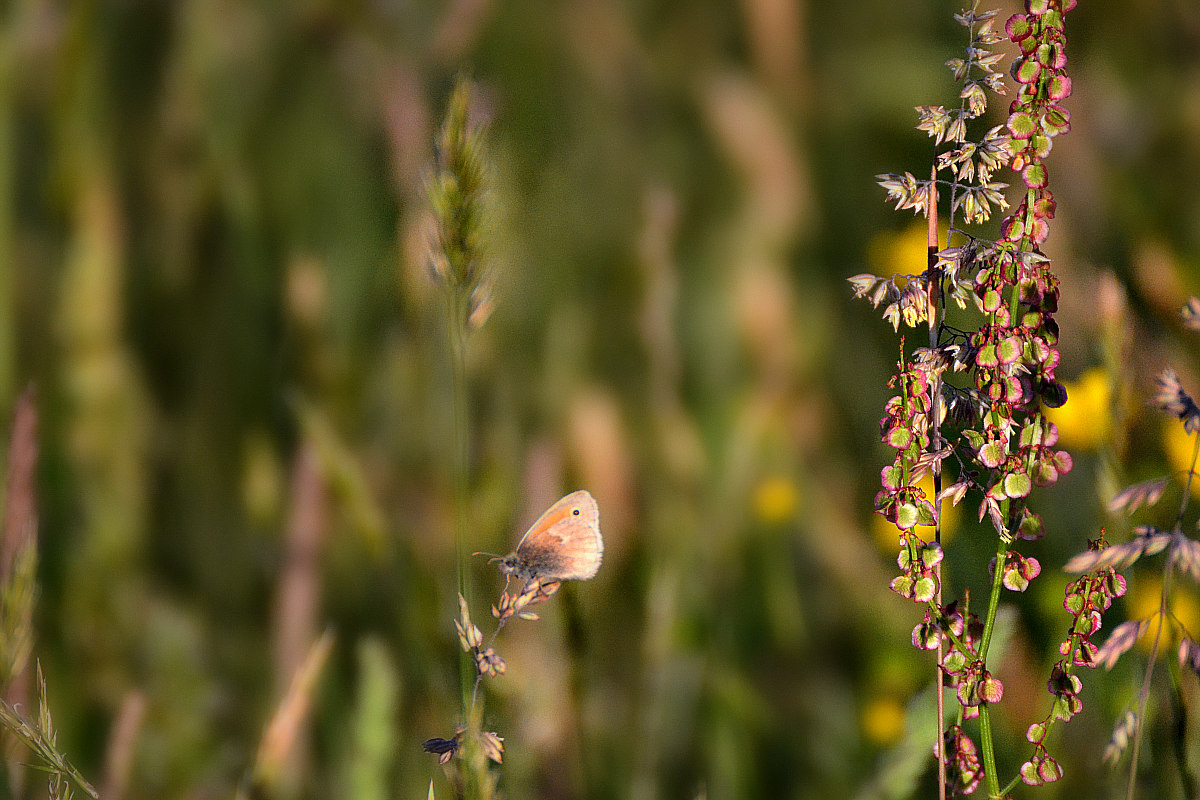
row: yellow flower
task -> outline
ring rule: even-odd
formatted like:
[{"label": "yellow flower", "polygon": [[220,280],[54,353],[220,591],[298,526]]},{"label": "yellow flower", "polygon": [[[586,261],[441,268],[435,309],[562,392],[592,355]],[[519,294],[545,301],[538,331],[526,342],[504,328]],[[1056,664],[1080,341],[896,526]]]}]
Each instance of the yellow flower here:
[{"label": "yellow flower", "polygon": [[[1149,619],[1149,624],[1139,640],[1138,647],[1146,652],[1150,649],[1154,639],[1161,596],[1161,579],[1157,576],[1140,576],[1129,581],[1129,591],[1126,599],[1128,619]],[[1194,636],[1200,635],[1200,604],[1194,590],[1189,586],[1173,584],[1171,595],[1168,599],[1169,609],[1177,620]],[[1172,650],[1178,643],[1179,632],[1169,618],[1159,645],[1160,652]]]},{"label": "yellow flower", "polygon": [[[881,515],[873,514],[870,524],[873,538],[881,551],[890,556],[895,556],[899,545],[899,529]],[[943,544],[952,539],[958,527],[961,514],[961,505],[955,506],[948,501],[942,503],[942,540]],[[927,499],[932,502],[934,494],[932,473],[927,475],[918,483],[918,487],[924,491]],[[917,532],[926,541],[933,539],[933,529],[928,527],[918,527]],[[947,476],[943,476],[943,489],[949,484],[950,480]]]},{"label": "yellow flower", "polygon": [[864,737],[872,744],[883,747],[893,744],[904,734],[906,720],[904,708],[896,698],[889,696],[882,696],[871,699],[860,710],[860,724]]},{"label": "yellow flower", "polygon": [[1064,381],[1068,397],[1066,404],[1059,408],[1046,410],[1046,417],[1058,427],[1061,445],[1069,449],[1094,449],[1107,440],[1110,435],[1112,427],[1111,400],[1112,396],[1112,385],[1107,370],[1097,367],[1086,371],[1074,382]]},{"label": "yellow flower", "polygon": [[763,523],[774,525],[783,523],[792,519],[798,507],[798,493],[795,484],[786,477],[776,476],[764,480],[756,487],[753,496],[753,506],[755,517]]},{"label": "yellow flower", "polygon": [[[1169,418],[1164,422],[1163,445],[1169,462],[1173,469],[1181,473],[1186,473],[1192,466],[1192,460],[1195,443],[1194,435],[1186,432],[1181,421],[1176,418]],[[1200,478],[1192,478],[1191,489],[1193,495],[1200,497]],[[1181,474],[1180,480],[1184,480],[1186,476]]]},{"label": "yellow flower", "polygon": [[[884,232],[873,238],[868,247],[868,259],[872,269],[877,274],[884,277],[895,274],[918,275],[927,268],[928,258],[927,223],[921,218],[900,232]],[[946,237],[946,228],[939,228],[939,245],[945,247]]]}]

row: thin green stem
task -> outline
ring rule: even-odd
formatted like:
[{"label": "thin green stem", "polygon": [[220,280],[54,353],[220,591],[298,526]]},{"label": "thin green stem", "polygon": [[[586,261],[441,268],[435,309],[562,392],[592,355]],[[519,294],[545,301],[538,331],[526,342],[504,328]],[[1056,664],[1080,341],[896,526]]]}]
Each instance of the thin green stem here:
[{"label": "thin green stem", "polygon": [[1010,796],[1012,792],[1021,781],[1020,775],[1018,774],[1011,779],[1001,790],[999,794],[999,797],[1005,798]]},{"label": "thin green stem", "polygon": [[[468,300],[453,286],[448,293],[448,315],[452,370],[451,405],[453,436],[452,468],[454,484],[456,575],[458,592],[471,607],[471,591],[468,546],[470,467],[469,463],[470,425],[467,370],[466,365]],[[477,669],[472,653],[460,649],[459,658],[460,684],[465,731],[462,738],[464,774],[464,796],[468,798],[480,797],[485,776],[480,774],[480,756],[478,744],[482,715],[482,706],[478,704],[475,689],[477,685]]]},{"label": "thin green stem", "polygon": [[[998,545],[996,555],[996,562],[982,636],[979,644],[978,655],[981,660],[986,660],[987,655],[994,628],[1000,596],[1003,589],[1003,569],[1008,549],[1008,543],[1003,536],[998,536]],[[1002,504],[1007,518],[1009,500],[1006,499]]]},{"label": "thin green stem", "polygon": [[[1021,242],[1021,249],[1024,250],[1032,244],[1032,233],[1036,218],[1033,210],[1036,199],[1036,194],[1033,189],[1027,189],[1025,201],[1025,213],[1024,226],[1026,233]],[[1020,291],[1020,282],[1016,280],[1010,290],[1009,305],[1009,324],[1015,326],[1018,318]]]},{"label": "thin green stem", "polygon": [[1173,718],[1172,724],[1173,734],[1171,738],[1174,752],[1184,796],[1190,798],[1200,796],[1196,779],[1188,769],[1188,751],[1189,747],[1188,722],[1188,703],[1181,682],[1183,677],[1178,663],[1172,659],[1167,659],[1166,664],[1171,678]]},{"label": "thin green stem", "polygon": [[1139,708],[1131,752],[1130,769],[1126,792],[1126,800],[1133,800],[1135,793],[1137,769],[1142,738],[1145,726],[1145,717],[1149,696],[1152,676],[1156,662],[1167,614],[1170,578],[1170,564],[1168,563],[1164,571],[1156,629],[1148,664],[1139,693]]},{"label": "thin green stem", "polygon": [[[979,659],[986,664],[987,655],[995,624],[1000,596],[1003,589],[1003,570],[1008,548],[1008,543],[1002,535],[998,537],[996,561],[983,631],[979,645],[978,654]],[[981,702],[980,707],[980,734],[984,769],[990,798],[1001,797],[998,776],[996,772],[995,754],[987,702]],[[1005,518],[1008,519],[1009,499],[1002,503]]]},{"label": "thin green stem", "polygon": [[[452,372],[453,460],[453,472],[455,507],[455,540],[457,587],[458,593],[471,605],[471,588],[468,578],[469,556],[466,543],[468,524],[469,490],[469,410],[466,368],[466,325],[461,298],[453,290],[449,297],[449,306]],[[470,705],[475,668],[469,653],[462,652],[460,659],[464,717]]]},{"label": "thin green stem", "polygon": [[[457,590],[466,609],[471,607],[470,554],[467,538],[470,529],[471,429],[467,359],[472,310],[484,278],[485,253],[480,249],[481,199],[485,168],[479,131],[469,124],[471,86],[468,78],[460,76],[448,103],[444,120],[437,142],[438,173],[430,185],[430,200],[437,226],[437,244],[430,265],[444,292],[451,367],[450,407],[452,448],[449,456],[455,507],[454,530]],[[461,795],[472,800],[492,796],[485,755],[479,743],[483,709],[477,693],[479,675],[473,650],[460,650],[459,663],[463,726],[460,732],[462,775]]]},{"label": "thin green stem", "polygon": [[1001,797],[998,777],[995,768],[995,754],[990,717],[990,712],[987,702],[980,704],[979,709],[980,731],[980,740],[983,759],[983,767],[988,789],[988,797],[994,800]]},{"label": "thin green stem", "polygon": [[1180,508],[1173,528],[1177,531],[1181,530],[1182,521],[1188,506],[1191,491],[1191,487],[1193,480],[1196,476],[1196,466],[1198,457],[1200,457],[1200,434],[1193,435],[1193,447],[1190,465],[1187,473],[1180,503]]}]

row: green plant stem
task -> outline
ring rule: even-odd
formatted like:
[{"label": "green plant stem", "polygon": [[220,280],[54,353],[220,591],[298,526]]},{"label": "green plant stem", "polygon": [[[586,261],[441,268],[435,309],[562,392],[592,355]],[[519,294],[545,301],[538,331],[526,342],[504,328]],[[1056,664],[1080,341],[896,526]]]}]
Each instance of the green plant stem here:
[{"label": "green plant stem", "polygon": [[1180,531],[1183,519],[1185,515],[1189,501],[1192,482],[1196,475],[1196,469],[1197,459],[1200,458],[1200,434],[1193,435],[1193,448],[1190,466],[1186,477],[1180,504],[1180,508],[1174,526],[1175,531]]},{"label": "green plant stem", "polygon": [[1156,629],[1149,660],[1139,694],[1139,708],[1130,761],[1130,769],[1126,792],[1126,800],[1133,800],[1135,793],[1137,768],[1142,738],[1145,726],[1145,715],[1149,697],[1152,676],[1156,662],[1162,634],[1167,614],[1170,576],[1169,560],[1164,572]]},{"label": "green plant stem", "polygon": [[[1031,235],[1032,227],[1036,220],[1033,209],[1036,198],[1034,189],[1027,189],[1025,201],[1026,209],[1024,223],[1026,234],[1022,237],[1020,248],[1023,252],[1032,245]],[[1020,290],[1020,281],[1015,281],[1010,291],[1009,306],[1009,325],[1016,325],[1018,317]]]},{"label": "green plant stem", "polygon": [[[452,377],[453,472],[455,507],[455,541],[457,584],[458,593],[466,600],[469,608],[471,601],[471,589],[468,577],[469,558],[466,545],[469,497],[469,408],[467,394],[466,355],[467,336],[464,304],[458,293],[451,291],[449,301]],[[460,663],[464,717],[467,717],[475,674],[474,664],[468,652],[461,652]]]},{"label": "green plant stem", "polygon": [[1184,796],[1190,798],[1199,797],[1196,780],[1188,768],[1188,746],[1187,725],[1188,705],[1181,682],[1183,677],[1178,663],[1172,659],[1167,659],[1166,663],[1172,684],[1172,705],[1174,713],[1172,743]]},{"label": "green plant stem", "polygon": [[[992,636],[998,609],[1000,595],[1003,590],[1003,568],[1008,549],[1008,543],[1003,536],[998,536],[998,545],[996,555],[996,562],[989,601],[978,651],[979,659],[986,661],[987,654]],[[1002,504],[1007,520],[1008,505],[1010,501],[1006,499]]]},{"label": "green plant stem", "polygon": [[[469,579],[469,555],[466,543],[469,512],[469,435],[470,425],[466,355],[467,346],[469,297],[465,297],[458,287],[452,287],[448,294],[452,372],[451,398],[453,433],[453,471],[455,506],[455,540],[457,589],[470,607],[471,587]],[[484,797],[486,763],[480,757],[478,743],[483,709],[477,705],[475,691],[477,672],[473,654],[459,649],[460,684],[465,729],[461,742],[463,750],[463,796],[467,798]]]},{"label": "green plant stem", "polygon": [[[968,652],[967,646],[964,640],[956,634],[945,625],[943,625],[942,635],[947,639],[958,649],[963,652]],[[936,599],[927,601],[927,607],[935,619],[944,622],[944,618],[940,616],[941,612],[939,606],[936,605]],[[966,613],[964,609],[964,618]]]},{"label": "green plant stem", "polygon": [[[979,659],[985,663],[993,632],[1001,593],[1003,589],[1003,569],[1008,545],[1003,536],[998,536],[998,544],[993,579],[983,631],[978,650]],[[996,773],[995,754],[987,702],[981,702],[980,707],[980,735],[985,774],[990,798],[1003,797],[1000,793],[999,779]],[[1009,502],[1006,498],[1002,505],[1008,520]]]},{"label": "green plant stem", "polygon": [[979,705],[980,735],[980,741],[983,760],[983,767],[988,789],[988,797],[994,800],[1001,797],[998,777],[995,770],[995,753],[990,720],[990,711],[988,705],[985,701]]},{"label": "green plant stem", "polygon": [[[946,794],[945,733],[945,705],[942,666],[945,655],[945,643],[940,636],[936,653],[937,661],[935,668],[936,714],[936,732],[935,753],[938,763],[938,781],[939,787],[938,794],[939,800],[945,800]],[[938,582],[938,588],[935,599],[938,609],[942,607],[942,590],[941,585],[942,573],[940,562],[935,568],[935,576]],[[940,519],[937,532],[940,541]]]},{"label": "green plant stem", "polygon": [[1012,778],[1000,792],[998,796],[1002,798],[1010,797],[1011,793],[1022,780],[1019,774]]},{"label": "green plant stem", "polygon": [[[1003,536],[999,536],[991,591],[978,653],[980,658],[985,663],[996,619],[1000,596],[1003,590],[1003,572],[1009,544]],[[982,702],[980,708],[980,735],[985,774],[990,798],[1001,798],[1007,796],[1020,778],[1013,778],[1002,792],[996,770],[994,745],[988,703]],[[1035,196],[1033,189],[1027,189],[1026,196],[1025,230],[1026,234],[1021,243],[1021,249],[1027,248],[1031,244],[1030,235],[1035,219],[1033,211]],[[1017,325],[1020,296],[1020,281],[1016,280],[1011,288],[1009,300],[1009,325]],[[1012,519],[1009,513],[1010,500],[1006,499],[1002,504],[1003,513],[1006,520]]]},{"label": "green plant stem", "polygon": [[[991,591],[978,653],[980,658],[985,663],[996,619],[1000,596],[1003,589],[1003,570],[1009,544],[1003,536],[999,536]],[[1015,777],[1001,793],[996,770],[994,745],[988,703],[982,702],[980,708],[980,735],[985,774],[991,799],[1005,797],[1017,781]],[[1025,228],[1026,234],[1021,243],[1022,250],[1030,245],[1030,234],[1035,218],[1033,212],[1035,197],[1033,189],[1027,189],[1026,198]],[[1010,290],[1009,305],[1009,325],[1017,325],[1020,297],[1020,281],[1016,280]],[[1002,504],[1005,520],[1011,519],[1009,512],[1010,501],[1006,499]]]}]

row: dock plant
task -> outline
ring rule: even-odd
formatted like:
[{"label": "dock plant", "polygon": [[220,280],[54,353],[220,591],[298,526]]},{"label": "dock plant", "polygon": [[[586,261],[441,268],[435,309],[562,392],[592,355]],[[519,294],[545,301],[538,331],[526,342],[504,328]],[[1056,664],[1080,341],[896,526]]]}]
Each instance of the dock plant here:
[{"label": "dock plant", "polygon": [[[917,127],[933,140],[932,167],[927,181],[908,172],[877,176],[896,208],[924,214],[928,221],[928,264],[921,274],[887,277],[864,274],[849,279],[856,295],[869,301],[895,329],[926,327],[928,341],[909,351],[904,344],[880,425],[881,441],[891,449],[893,460],[883,468],[874,510],[898,527],[898,572],[890,588],[925,611],[912,634],[913,646],[936,654],[938,691],[938,738],[933,744],[941,796],[971,794],[984,785],[988,798],[1007,798],[1018,784],[1041,785],[1061,778],[1061,768],[1047,746],[1050,730],[1080,712],[1081,670],[1095,666],[1102,615],[1126,587],[1112,567],[1100,564],[1067,586],[1063,604],[1070,619],[1046,685],[1050,695],[1046,714],[1027,727],[1029,755],[1014,776],[999,775],[991,707],[1004,700],[1004,686],[994,672],[992,646],[1002,594],[1025,591],[1043,570],[1037,559],[1022,552],[1022,544],[1048,534],[1035,508],[1039,497],[1074,466],[1070,455],[1058,446],[1058,431],[1044,411],[1065,404],[1067,392],[1057,378],[1059,281],[1044,250],[1056,209],[1047,162],[1057,138],[1070,131],[1067,18],[1075,0],[1026,0],[1024,9],[997,29],[997,12],[973,7],[954,16],[967,35],[963,54],[946,62],[960,87],[958,107],[920,106]],[[942,508],[945,503],[973,503],[993,546],[984,586],[951,587],[943,580]],[[1011,91],[994,48],[1007,38],[1018,51],[1008,73],[1016,88],[1001,124],[985,124],[989,101]],[[995,211],[1009,211],[993,233],[981,232]],[[1105,551],[1102,531],[1089,544],[1091,553]],[[933,476],[932,496],[918,486],[929,473]],[[951,242],[939,242],[939,221],[949,229]]]}]

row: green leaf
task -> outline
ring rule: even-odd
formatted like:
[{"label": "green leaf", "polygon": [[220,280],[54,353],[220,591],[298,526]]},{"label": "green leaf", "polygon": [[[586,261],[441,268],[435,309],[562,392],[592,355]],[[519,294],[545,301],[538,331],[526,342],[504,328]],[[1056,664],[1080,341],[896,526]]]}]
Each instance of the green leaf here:
[{"label": "green leaf", "polygon": [[892,490],[898,489],[902,485],[903,477],[903,472],[902,468],[896,465],[890,465],[882,470],[882,485],[885,489]]},{"label": "green leaf", "polygon": [[1070,128],[1070,119],[1069,112],[1065,109],[1058,106],[1051,106],[1049,110],[1043,115],[1042,122],[1043,128],[1048,135],[1055,136],[1068,132]]},{"label": "green leaf", "polygon": [[899,529],[904,530],[909,530],[915,527],[919,522],[920,515],[917,506],[911,503],[904,503],[898,508],[896,524]]},{"label": "green leaf", "polygon": [[384,641],[370,636],[360,641],[357,647],[358,670],[358,695],[355,700],[346,743],[347,749],[342,758],[341,795],[359,800],[383,800],[389,796],[388,778],[394,762],[393,736],[398,724],[396,714],[401,688],[399,674]]},{"label": "green leaf", "polygon": [[1052,460],[1044,460],[1037,463],[1034,468],[1034,478],[1037,485],[1041,487],[1047,487],[1052,485],[1057,481],[1059,474]]},{"label": "green leaf", "polygon": [[1019,436],[1019,442],[1021,446],[1026,447],[1030,446],[1036,443],[1045,443],[1045,433],[1042,417],[1035,417],[1022,427]]},{"label": "green leaf", "polygon": [[978,455],[981,463],[990,468],[994,468],[1000,465],[1005,460],[1006,456],[1005,448],[1001,442],[997,441],[990,441],[978,450]]},{"label": "green leaf", "polygon": [[1038,771],[1039,776],[1044,782],[1049,783],[1057,781],[1062,776],[1062,769],[1055,760],[1047,756],[1039,766]]},{"label": "green leaf", "polygon": [[1059,74],[1052,77],[1047,85],[1047,93],[1051,100],[1060,101],[1071,95],[1072,89],[1072,83],[1068,76]]},{"label": "green leaf", "polygon": [[1029,188],[1040,188],[1045,186],[1048,182],[1047,171],[1045,165],[1040,163],[1029,164],[1023,171],[1022,175],[1025,185]]},{"label": "green leaf", "polygon": [[1007,121],[1007,127],[1014,138],[1020,140],[1026,140],[1033,136],[1037,129],[1037,122],[1033,115],[1028,112],[1020,111],[1010,115]]},{"label": "green leaf", "polygon": [[1014,77],[1019,83],[1026,84],[1030,84],[1037,80],[1042,68],[1033,57],[1023,59],[1019,62],[1014,73]]},{"label": "green leaf", "polygon": [[1044,534],[1044,528],[1042,519],[1039,515],[1031,513],[1026,513],[1022,519],[1018,529],[1020,538],[1028,540],[1033,540],[1040,539]]},{"label": "green leaf", "polygon": [[1072,592],[1066,595],[1064,602],[1064,607],[1073,615],[1077,615],[1081,612],[1085,605],[1085,598],[1080,592]]},{"label": "green leaf", "polygon": [[1052,707],[1052,713],[1055,719],[1069,722],[1073,715],[1070,709],[1069,704],[1064,696],[1060,695],[1055,698]]},{"label": "green leaf", "polygon": [[1003,585],[1009,590],[1017,592],[1024,592],[1028,587],[1029,581],[1022,576],[1018,570],[1011,568],[1005,570],[1002,580]]},{"label": "green leaf", "polygon": [[979,694],[982,700],[987,703],[997,703],[1001,701],[1003,696],[1003,683],[989,674],[980,682],[979,690]]},{"label": "green leaf", "polygon": [[1046,158],[1051,152],[1053,145],[1053,139],[1044,132],[1039,132],[1032,135],[1029,140],[1028,149],[1034,158],[1041,160]]},{"label": "green leaf", "polygon": [[1017,14],[1009,18],[1005,27],[1010,40],[1015,41],[1021,40],[1032,33],[1032,25],[1028,17],[1022,14]]},{"label": "green leaf", "polygon": [[1001,340],[997,347],[997,355],[1000,364],[1008,365],[1014,363],[1020,359],[1023,351],[1023,343],[1019,337],[1011,336]]},{"label": "green leaf", "polygon": [[898,426],[889,431],[887,438],[887,444],[895,449],[902,450],[907,448],[913,442],[913,434],[909,429]]},{"label": "green leaf", "polygon": [[893,579],[889,585],[892,590],[901,596],[907,598],[911,597],[913,592],[913,580],[906,575],[900,575]]},{"label": "green leaf", "polygon": [[1028,474],[1024,473],[1010,473],[1004,477],[1004,491],[1007,496],[1011,498],[1017,498],[1026,497],[1030,492],[1032,487],[1032,483]]}]

